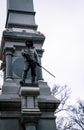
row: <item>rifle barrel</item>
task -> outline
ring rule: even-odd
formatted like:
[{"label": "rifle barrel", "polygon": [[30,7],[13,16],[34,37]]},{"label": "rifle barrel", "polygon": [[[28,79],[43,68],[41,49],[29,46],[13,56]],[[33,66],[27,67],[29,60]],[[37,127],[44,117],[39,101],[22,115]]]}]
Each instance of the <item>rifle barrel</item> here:
[{"label": "rifle barrel", "polygon": [[55,76],[42,66],[40,64],[39,66],[41,67],[47,72],[55,78],[57,78]]}]

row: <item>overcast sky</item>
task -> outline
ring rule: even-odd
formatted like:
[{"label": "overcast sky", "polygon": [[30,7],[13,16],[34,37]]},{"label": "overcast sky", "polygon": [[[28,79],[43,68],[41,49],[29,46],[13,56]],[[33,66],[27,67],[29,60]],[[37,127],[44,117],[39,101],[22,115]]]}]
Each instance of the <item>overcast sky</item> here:
[{"label": "overcast sky", "polygon": [[[55,79],[47,73],[43,71],[43,76],[44,80],[48,82],[49,86],[51,87],[54,85],[52,84],[65,85],[65,84],[72,89],[72,95],[73,99],[79,98],[84,99],[84,35],[84,0],[34,0],[34,9],[36,12],[35,19],[38,26],[38,31],[39,31],[45,35],[46,37],[43,47],[43,49],[45,49],[42,60],[42,65],[57,77]],[[0,0],[0,40],[1,38],[2,31],[4,28],[6,16],[6,0]]]}]

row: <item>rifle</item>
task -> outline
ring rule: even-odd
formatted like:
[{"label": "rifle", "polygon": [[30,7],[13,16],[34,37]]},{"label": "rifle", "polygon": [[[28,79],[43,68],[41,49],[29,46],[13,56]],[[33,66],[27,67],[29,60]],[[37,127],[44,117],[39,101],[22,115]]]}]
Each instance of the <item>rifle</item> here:
[{"label": "rifle", "polygon": [[53,74],[46,69],[37,62],[36,63],[37,65],[42,68],[52,76],[55,78],[56,78]]}]

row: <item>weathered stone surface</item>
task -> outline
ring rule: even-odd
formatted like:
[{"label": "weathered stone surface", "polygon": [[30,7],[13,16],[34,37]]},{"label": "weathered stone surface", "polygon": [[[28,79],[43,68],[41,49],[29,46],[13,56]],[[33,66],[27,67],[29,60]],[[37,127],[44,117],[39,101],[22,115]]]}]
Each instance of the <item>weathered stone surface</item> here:
[{"label": "weathered stone surface", "polygon": [[18,91],[19,87],[15,81],[11,79],[7,79],[3,84],[2,89],[2,93],[5,94],[18,94]]},{"label": "weathered stone surface", "polygon": [[3,33],[0,51],[0,60],[2,60],[4,65],[3,64],[4,76],[4,82],[2,88],[2,95],[0,95],[0,130],[52,130],[56,130],[56,128],[54,112],[57,108],[60,102],[60,101],[51,95],[50,89],[46,82],[43,81],[42,72],[42,68],[37,66],[36,71],[37,71],[36,76],[36,83],[34,84],[31,83],[31,79],[30,72],[27,76],[27,79],[25,84],[21,85],[20,82],[22,78],[22,74],[23,70],[24,62],[23,58],[21,54],[21,50],[26,48],[25,47],[25,41],[28,40],[32,40],[39,56],[39,62],[41,65],[41,61],[42,55],[44,51],[42,48],[45,37],[43,34],[37,31],[37,26],[35,22],[35,13],[33,7],[33,0],[7,0],[7,14],[6,25],[6,29]]}]

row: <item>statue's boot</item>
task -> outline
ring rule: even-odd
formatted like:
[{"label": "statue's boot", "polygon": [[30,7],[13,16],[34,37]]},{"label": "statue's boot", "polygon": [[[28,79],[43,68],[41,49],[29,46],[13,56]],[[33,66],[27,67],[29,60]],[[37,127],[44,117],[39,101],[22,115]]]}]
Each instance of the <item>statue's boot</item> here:
[{"label": "statue's boot", "polygon": [[35,83],[35,76],[33,76],[32,79],[32,83]]}]

